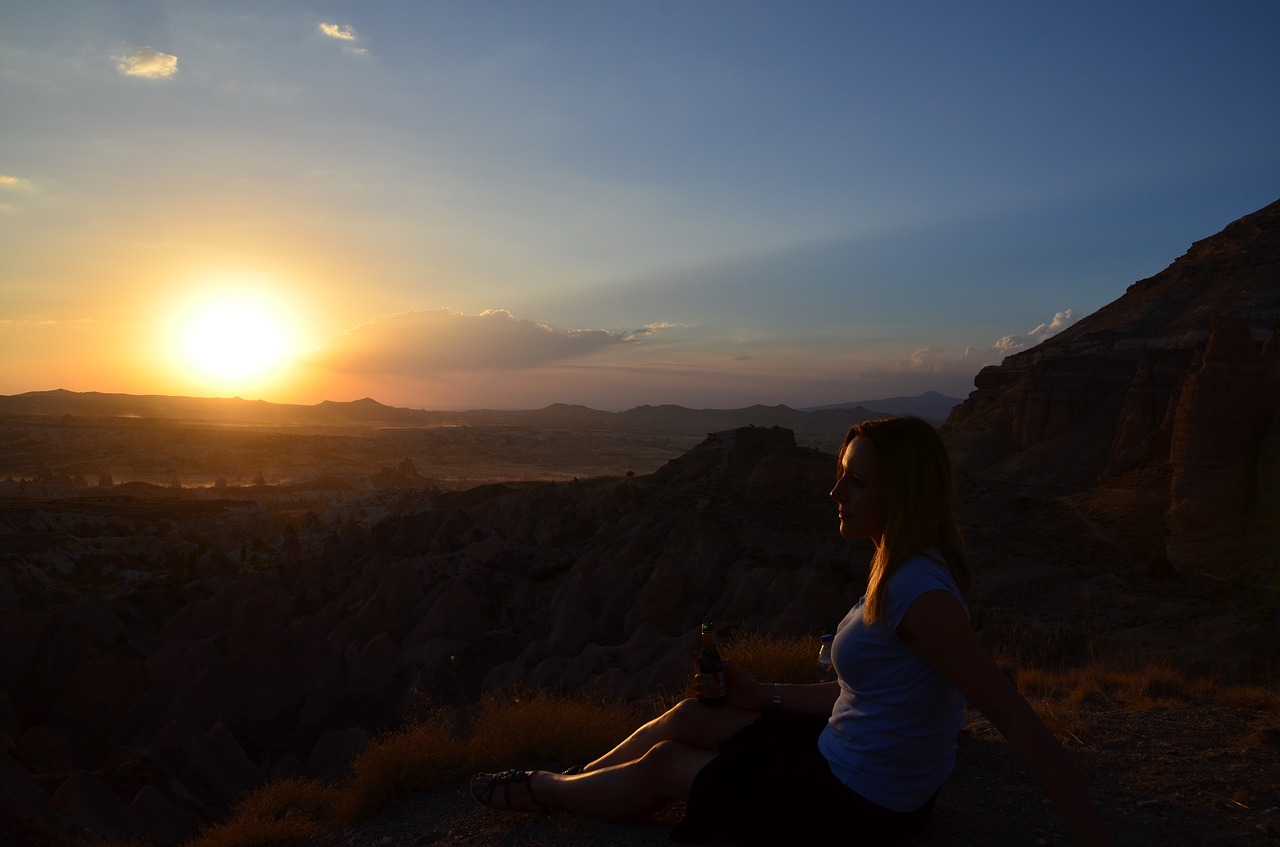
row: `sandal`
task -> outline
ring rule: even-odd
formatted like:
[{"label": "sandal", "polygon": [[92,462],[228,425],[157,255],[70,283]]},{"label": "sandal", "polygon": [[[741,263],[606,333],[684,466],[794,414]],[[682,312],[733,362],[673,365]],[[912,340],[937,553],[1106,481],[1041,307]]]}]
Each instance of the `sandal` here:
[{"label": "sandal", "polygon": [[[482,805],[495,809],[521,811],[546,811],[533,792],[530,777],[536,772],[511,769],[500,773],[480,773],[475,775],[470,782],[470,790],[476,801]],[[511,803],[511,784],[524,784],[534,809],[519,809]],[[500,796],[497,788],[502,788]]]}]

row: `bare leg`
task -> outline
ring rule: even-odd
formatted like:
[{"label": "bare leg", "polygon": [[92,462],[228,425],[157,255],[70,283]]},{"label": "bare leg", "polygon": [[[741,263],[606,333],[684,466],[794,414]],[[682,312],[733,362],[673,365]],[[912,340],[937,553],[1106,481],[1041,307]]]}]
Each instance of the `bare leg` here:
[{"label": "bare leg", "polygon": [[519,811],[534,811],[542,804],[607,820],[631,820],[652,814],[673,800],[687,800],[695,776],[717,753],[671,741],[662,741],[652,747],[639,759],[577,775],[569,776],[542,771],[532,773],[528,782],[508,785],[500,806]]},{"label": "bare leg", "polygon": [[661,742],[674,741],[691,748],[714,752],[720,742],[726,740],[739,730],[755,721],[759,716],[759,712],[729,706],[709,707],[692,698],[681,701],[669,710],[640,727],[616,747],[584,767],[583,774],[638,760]]}]

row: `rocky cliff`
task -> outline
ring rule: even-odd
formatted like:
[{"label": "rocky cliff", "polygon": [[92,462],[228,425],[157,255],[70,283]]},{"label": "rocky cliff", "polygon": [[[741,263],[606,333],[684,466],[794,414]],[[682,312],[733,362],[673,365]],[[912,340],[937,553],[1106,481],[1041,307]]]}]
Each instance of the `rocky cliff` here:
[{"label": "rocky cliff", "polygon": [[975,391],[952,414],[943,430],[962,468],[991,477],[1084,490],[1152,464],[1170,464],[1165,551],[1171,561],[1182,564],[1254,556],[1280,518],[1277,502],[1280,474],[1276,445],[1280,435],[1280,210],[1278,201],[1229,225],[1219,234],[1198,242],[1160,274],[1133,284],[1120,298],[1039,345],[982,370],[975,378]]}]

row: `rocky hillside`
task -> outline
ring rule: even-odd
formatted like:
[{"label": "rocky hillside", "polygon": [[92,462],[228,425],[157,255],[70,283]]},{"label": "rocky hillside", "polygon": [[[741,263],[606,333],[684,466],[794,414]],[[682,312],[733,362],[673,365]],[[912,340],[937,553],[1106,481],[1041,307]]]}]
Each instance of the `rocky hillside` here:
[{"label": "rocky hillside", "polygon": [[1160,274],[1133,284],[1120,298],[1039,345],[982,370],[975,378],[976,391],[951,414],[944,431],[962,467],[994,478],[1087,490],[1100,484],[1124,487],[1126,476],[1167,465],[1164,555],[1176,565],[1254,559],[1280,521],[1280,201],[1232,223],[1218,234],[1198,242]]},{"label": "rocky hillside", "polygon": [[689,669],[699,621],[796,635],[834,627],[862,588],[869,550],[839,540],[828,498],[835,457],[797,446],[789,429],[744,428],[715,435],[653,474],[549,483],[490,484],[462,491],[412,490],[351,493],[298,502],[299,492],[254,486],[251,500],[232,499],[238,488],[209,489],[210,499],[196,500],[159,487],[117,486],[59,500],[9,501],[0,519],[0,841],[10,844],[68,827],[174,844],[266,778],[334,773],[382,727],[393,725],[422,702],[470,702],[481,690],[520,683],[591,690],[628,699],[679,689]]}]

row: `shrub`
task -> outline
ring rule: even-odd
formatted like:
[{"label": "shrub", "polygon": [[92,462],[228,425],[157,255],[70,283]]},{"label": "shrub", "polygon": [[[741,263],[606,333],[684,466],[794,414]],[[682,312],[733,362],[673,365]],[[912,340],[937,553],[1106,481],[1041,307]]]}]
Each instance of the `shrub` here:
[{"label": "shrub", "polygon": [[626,737],[644,719],[637,708],[617,702],[530,689],[517,689],[485,694],[472,717],[468,746],[474,765],[481,770],[505,767],[520,763],[544,763],[562,765],[584,763],[600,756]]},{"label": "shrub", "polygon": [[1217,699],[1222,705],[1235,708],[1256,709],[1260,711],[1270,712],[1280,719],[1280,695],[1274,690],[1256,686],[1235,686],[1221,691]]},{"label": "shrub", "polygon": [[203,832],[196,840],[187,843],[186,847],[303,847],[312,843],[325,830],[320,822],[296,815],[288,814],[280,818],[261,820],[246,816],[235,815],[229,820]]},{"label": "shrub", "polygon": [[251,818],[258,821],[277,821],[291,816],[316,821],[324,820],[340,792],[334,787],[299,777],[293,777],[269,783],[253,791],[237,804],[235,811],[236,815]]},{"label": "shrub", "polygon": [[453,783],[471,771],[472,757],[465,742],[451,735],[439,722],[415,722],[403,729],[377,737],[353,762],[350,775],[341,788],[333,814],[339,822],[348,823],[358,820],[412,792],[429,792]]},{"label": "shrub", "polygon": [[752,632],[736,634],[725,642],[723,652],[724,658],[731,659],[756,679],[761,681],[791,683],[810,683],[816,681],[817,656],[819,644],[817,638],[787,637],[778,637]]},{"label": "shrub", "polygon": [[341,794],[336,788],[303,778],[291,778],[267,784],[253,791],[236,805],[229,820],[206,830],[186,847],[291,847],[308,844],[326,828],[331,810]]}]

